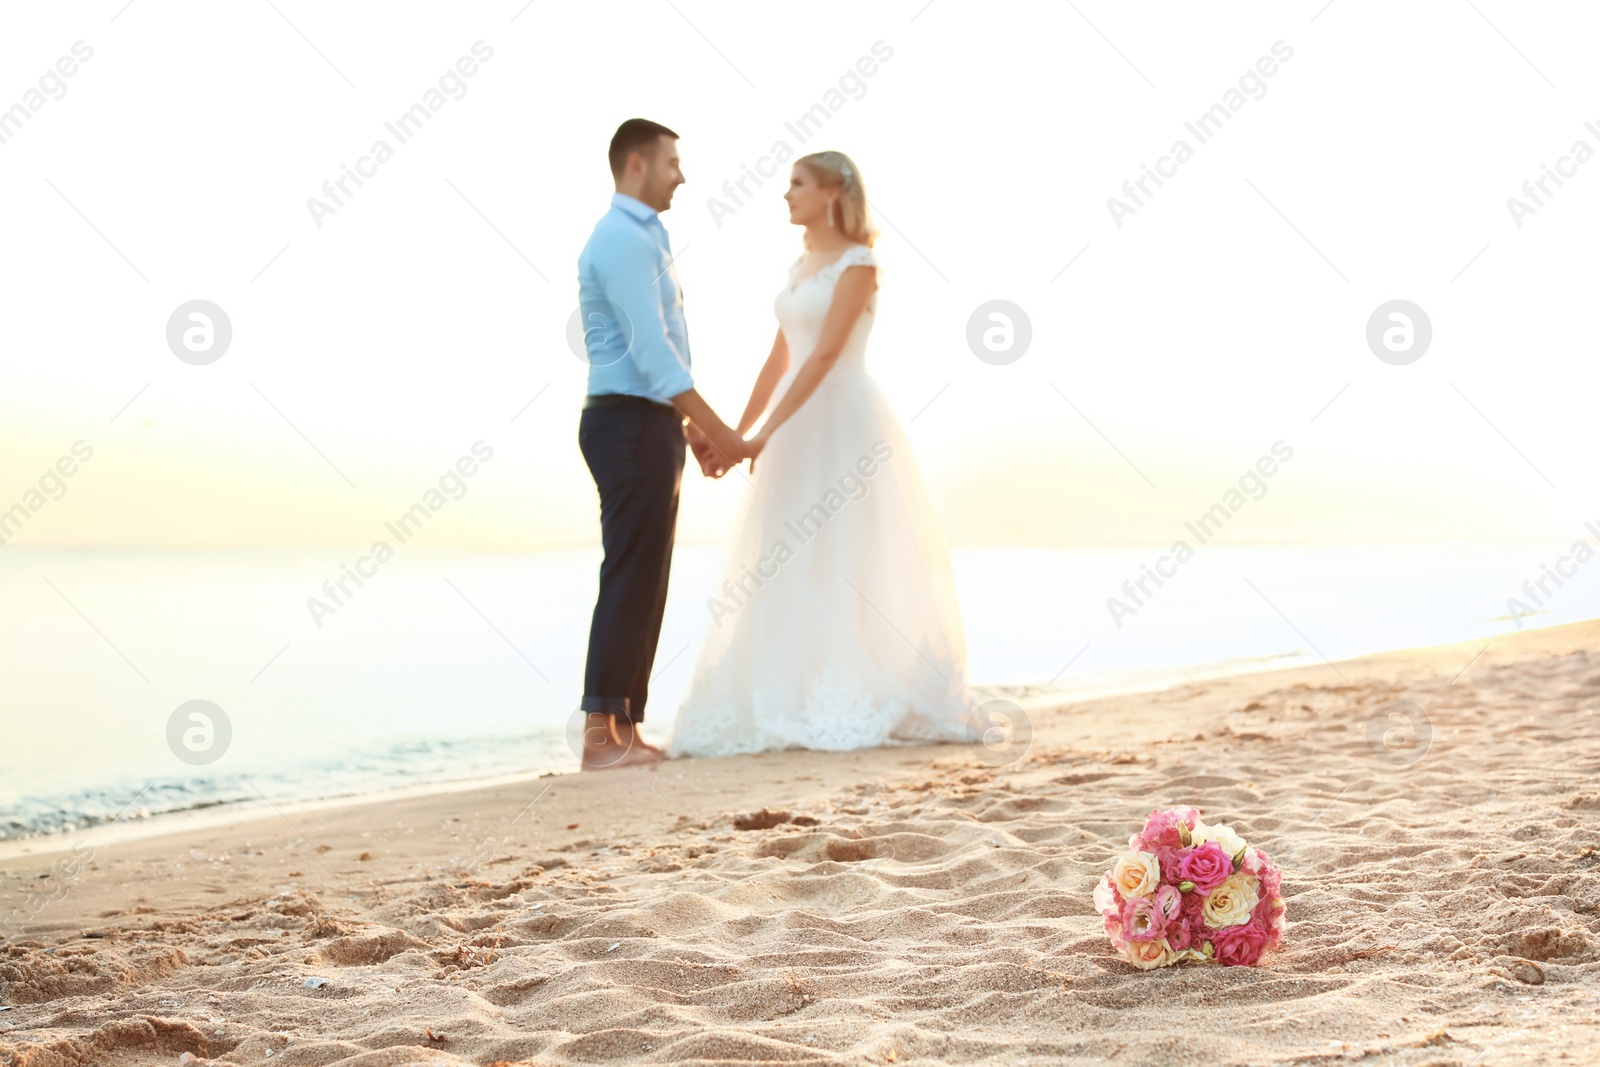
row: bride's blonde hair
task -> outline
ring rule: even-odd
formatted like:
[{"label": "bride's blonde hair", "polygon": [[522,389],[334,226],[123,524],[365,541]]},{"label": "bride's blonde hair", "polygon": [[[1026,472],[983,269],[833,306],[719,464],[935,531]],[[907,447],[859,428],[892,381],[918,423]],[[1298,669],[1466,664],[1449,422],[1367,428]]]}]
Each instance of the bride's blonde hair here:
[{"label": "bride's blonde hair", "polygon": [[802,156],[795,162],[805,165],[824,187],[840,187],[841,193],[835,205],[830,208],[830,223],[852,241],[872,247],[878,234],[873,225],[859,169],[846,154],[835,151],[825,151]]}]

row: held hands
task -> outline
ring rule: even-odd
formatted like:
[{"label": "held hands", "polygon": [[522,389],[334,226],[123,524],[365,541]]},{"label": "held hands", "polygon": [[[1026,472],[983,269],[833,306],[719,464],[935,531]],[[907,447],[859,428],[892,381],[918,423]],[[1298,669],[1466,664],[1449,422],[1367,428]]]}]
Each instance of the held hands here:
[{"label": "held hands", "polygon": [[691,450],[705,477],[719,479],[745,459],[751,459],[753,472],[755,459],[765,445],[765,437],[759,434],[747,440],[735,438],[722,448],[713,444],[700,429],[691,422],[686,425],[686,437]]},{"label": "held hands", "polygon": [[719,478],[726,471],[727,463],[698,427],[690,421],[685,428],[686,438],[692,453],[699,465],[703,475],[710,478]]},{"label": "held hands", "polygon": [[766,445],[768,438],[764,430],[745,441],[746,454],[750,461],[750,469],[753,474],[755,468],[755,461]]}]

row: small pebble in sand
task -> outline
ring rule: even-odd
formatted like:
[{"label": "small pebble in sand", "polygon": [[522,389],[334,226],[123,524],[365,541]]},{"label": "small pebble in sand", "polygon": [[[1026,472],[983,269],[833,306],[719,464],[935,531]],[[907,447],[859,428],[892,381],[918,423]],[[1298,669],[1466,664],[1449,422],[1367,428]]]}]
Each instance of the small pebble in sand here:
[{"label": "small pebble in sand", "polygon": [[1510,968],[1510,973],[1515,979],[1525,984],[1534,985],[1541,985],[1544,981],[1544,976],[1541,967],[1530,961],[1518,960]]}]

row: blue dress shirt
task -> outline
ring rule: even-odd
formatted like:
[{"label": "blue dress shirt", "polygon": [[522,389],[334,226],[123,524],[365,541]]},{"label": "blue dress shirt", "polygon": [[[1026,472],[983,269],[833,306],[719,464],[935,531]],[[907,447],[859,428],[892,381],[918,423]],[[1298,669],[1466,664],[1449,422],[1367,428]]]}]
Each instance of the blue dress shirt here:
[{"label": "blue dress shirt", "polygon": [[588,395],[627,394],[661,402],[693,388],[682,292],[672,265],[671,243],[656,211],[631,196],[615,192],[608,212],[600,219],[579,258],[579,295],[589,367]]}]

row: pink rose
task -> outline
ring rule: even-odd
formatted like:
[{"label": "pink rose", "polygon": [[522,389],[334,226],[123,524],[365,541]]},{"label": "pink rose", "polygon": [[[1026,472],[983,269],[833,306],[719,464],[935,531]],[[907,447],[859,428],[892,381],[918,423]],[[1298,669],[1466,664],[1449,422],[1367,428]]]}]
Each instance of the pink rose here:
[{"label": "pink rose", "polygon": [[1233,874],[1232,860],[1216,842],[1208,842],[1180,858],[1179,868],[1182,879],[1193,883],[1200,893],[1208,894]]},{"label": "pink rose", "polygon": [[1176,952],[1181,952],[1196,944],[1192,926],[1188,920],[1180,917],[1174,921],[1168,922],[1165,928],[1165,936],[1170,947]]},{"label": "pink rose", "polygon": [[1180,914],[1182,902],[1182,894],[1174,885],[1162,884],[1155,892],[1151,898],[1164,921],[1169,922],[1177,918]]},{"label": "pink rose", "polygon": [[1149,850],[1156,856],[1160,865],[1161,875],[1161,882],[1174,887],[1182,880],[1179,869],[1181,860],[1179,848],[1167,845],[1156,845]]},{"label": "pink rose", "polygon": [[1229,966],[1253,965],[1257,962],[1270,937],[1266,929],[1254,920],[1246,923],[1213,932],[1211,938],[1217,962]]},{"label": "pink rose", "polygon": [[1152,849],[1156,846],[1180,847],[1182,843],[1178,828],[1180,822],[1192,830],[1199,815],[1193,808],[1179,807],[1163,811],[1154,811],[1147,820],[1142,836],[1146,849]]},{"label": "pink rose", "polygon": [[1274,894],[1263,895],[1252,916],[1252,921],[1268,931],[1269,937],[1268,948],[1274,947],[1284,931],[1284,909],[1281,896]]},{"label": "pink rose", "polygon": [[1266,895],[1277,895],[1281,885],[1282,877],[1281,871],[1266,857],[1262,854],[1259,877]]},{"label": "pink rose", "polygon": [[1205,897],[1195,890],[1183,895],[1180,911],[1180,920],[1190,932],[1193,945],[1197,946],[1210,938],[1212,934],[1210,927],[1205,923],[1203,912]]},{"label": "pink rose", "polygon": [[1130,943],[1126,935],[1120,916],[1114,915],[1104,916],[1103,923],[1104,930],[1113,949],[1120,954],[1125,954]]},{"label": "pink rose", "polygon": [[1123,936],[1128,942],[1140,942],[1156,940],[1163,936],[1166,920],[1165,916],[1158,910],[1155,898],[1151,897],[1130,898],[1124,906],[1121,921]]},{"label": "pink rose", "polygon": [[1112,876],[1109,872],[1104,875],[1093,892],[1093,902],[1097,911],[1104,915],[1109,914],[1120,914],[1123,901],[1113,882]]}]

